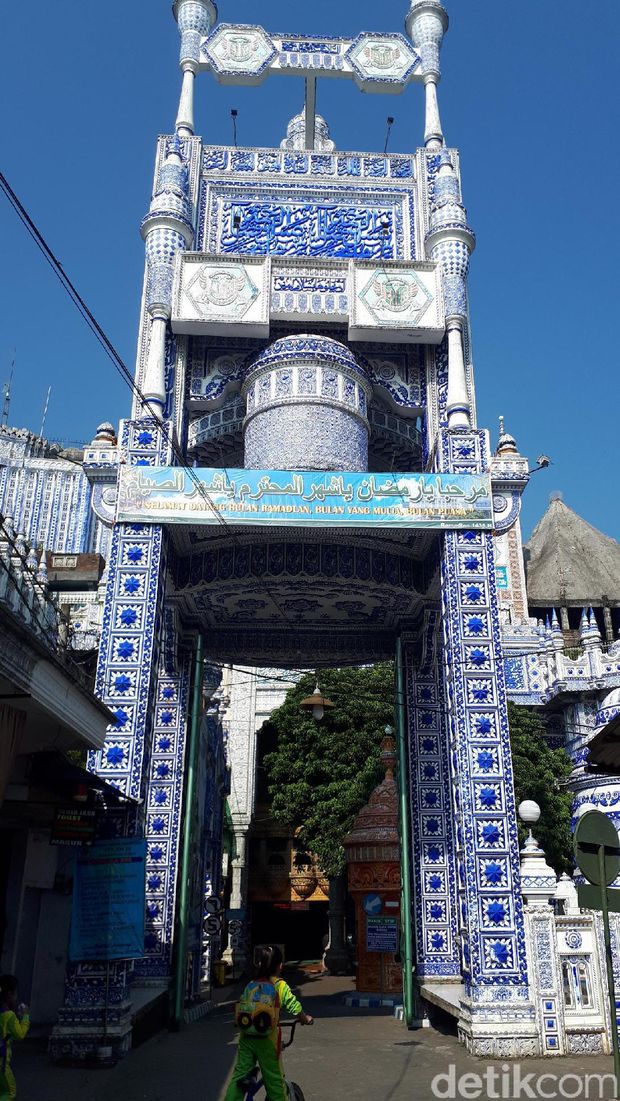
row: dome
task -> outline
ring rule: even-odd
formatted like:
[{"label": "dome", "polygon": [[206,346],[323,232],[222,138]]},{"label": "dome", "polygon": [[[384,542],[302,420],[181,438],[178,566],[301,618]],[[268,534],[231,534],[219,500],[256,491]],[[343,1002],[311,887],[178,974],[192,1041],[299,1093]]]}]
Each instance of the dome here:
[{"label": "dome", "polygon": [[247,366],[241,394],[246,399],[246,416],[244,422],[244,465],[251,469],[330,470],[366,470],[368,459],[368,409],[373,392],[367,374],[348,347],[332,338],[310,334],[296,334],[281,338],[263,350]]},{"label": "dome", "polygon": [[[293,117],[287,126],[287,136],[281,143],[280,147],[283,149],[305,151],[305,107],[300,113]],[[314,152],[332,152],[335,148],[335,144],[330,137],[329,127],[325,119],[320,114],[315,114],[315,131]]]},{"label": "dome", "polygon": [[316,366],[347,370],[366,378],[366,373],[349,348],[332,338],[308,334],[298,334],[280,338],[261,352],[250,364],[246,373],[246,380],[252,377],[255,373],[279,367],[291,366],[297,363],[311,363]]},{"label": "dome", "polygon": [[114,426],[109,422],[102,422],[97,428],[96,434],[92,444],[98,447],[111,447],[116,446],[117,441]]},{"label": "dome", "polygon": [[605,725],[618,715],[620,715],[620,686],[610,691],[604,699],[600,708],[597,710],[595,722],[597,727],[601,727]]},{"label": "dome", "polygon": [[499,420],[500,424],[500,433],[496,451],[497,456],[501,456],[505,454],[518,454],[518,449],[515,438],[511,434],[506,431],[505,426],[504,417],[500,416]]}]

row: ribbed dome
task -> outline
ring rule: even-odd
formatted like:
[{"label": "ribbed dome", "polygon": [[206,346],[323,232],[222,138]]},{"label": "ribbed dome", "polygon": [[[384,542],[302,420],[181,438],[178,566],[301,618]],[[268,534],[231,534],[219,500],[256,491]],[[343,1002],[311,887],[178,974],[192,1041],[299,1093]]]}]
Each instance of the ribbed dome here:
[{"label": "ribbed dome", "polygon": [[296,362],[311,362],[315,365],[338,369],[345,369],[366,377],[366,372],[360,365],[351,351],[346,346],[331,338],[306,334],[285,336],[267,347],[250,363],[246,375],[246,379],[258,372],[278,366],[290,366]]}]

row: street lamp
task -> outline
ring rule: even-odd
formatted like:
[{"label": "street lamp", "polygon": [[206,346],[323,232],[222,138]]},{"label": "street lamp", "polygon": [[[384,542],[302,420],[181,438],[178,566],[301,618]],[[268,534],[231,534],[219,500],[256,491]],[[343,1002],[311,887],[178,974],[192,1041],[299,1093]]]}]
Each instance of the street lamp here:
[{"label": "street lamp", "polygon": [[322,720],[326,710],[335,706],[332,701],[322,695],[317,679],[316,687],[313,694],[300,702],[299,706],[304,710],[312,713],[312,717],[317,721]]},{"label": "street lamp", "polygon": [[534,800],[523,800],[518,807],[518,814],[524,824],[529,827],[529,839],[533,839],[532,828],[539,820],[541,816],[541,808]]}]

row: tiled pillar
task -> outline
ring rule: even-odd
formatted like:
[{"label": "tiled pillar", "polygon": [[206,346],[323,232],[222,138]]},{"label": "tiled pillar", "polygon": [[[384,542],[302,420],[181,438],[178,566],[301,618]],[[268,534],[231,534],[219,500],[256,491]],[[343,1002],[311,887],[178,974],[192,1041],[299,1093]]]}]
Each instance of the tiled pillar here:
[{"label": "tiled pillar", "polygon": [[404,639],[409,757],[410,761],[414,906],[415,974],[421,980],[460,982],[460,959],[457,930],[458,922],[455,847],[450,789],[450,767],[443,685],[438,659],[440,616],[436,610],[426,613],[423,630],[422,657],[416,666],[414,643]]},{"label": "tiled pillar", "polygon": [[[459,1025],[462,1037],[474,1054],[491,1057],[517,1057],[537,1054],[541,1048],[528,984],[523,907],[519,878],[519,848],[491,532],[465,530],[446,532],[443,539],[441,578],[446,695],[450,728],[453,808],[457,834],[457,864],[461,911],[462,964],[465,987],[465,1010]],[[438,467],[443,471],[474,473],[488,469],[488,443],[484,433],[442,432],[438,442]]]}]

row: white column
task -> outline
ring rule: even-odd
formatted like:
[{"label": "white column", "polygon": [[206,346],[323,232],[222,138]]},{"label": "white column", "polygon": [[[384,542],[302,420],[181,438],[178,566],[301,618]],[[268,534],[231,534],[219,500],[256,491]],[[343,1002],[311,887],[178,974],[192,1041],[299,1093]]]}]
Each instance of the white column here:
[{"label": "white column", "polygon": [[448,380],[447,403],[448,425],[449,429],[462,428],[470,428],[470,405],[467,387],[463,343],[462,321],[458,318],[452,318],[447,320],[448,342]]},{"label": "white column", "polygon": [[146,366],[142,389],[144,400],[143,405],[147,402],[160,405],[163,409],[166,400],[165,377],[165,348],[167,315],[161,310],[157,310],[152,316],[150,340]]},{"label": "white column", "polygon": [[183,69],[183,79],[178,112],[176,122],[176,129],[180,137],[192,137],[195,131],[194,126],[194,93],[195,71],[191,65],[186,65]]},{"label": "white column", "polygon": [[425,119],[425,146],[431,150],[441,148],[444,142],[438,102],[437,83],[438,77],[436,73],[428,73],[425,77],[426,110]]}]

